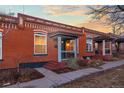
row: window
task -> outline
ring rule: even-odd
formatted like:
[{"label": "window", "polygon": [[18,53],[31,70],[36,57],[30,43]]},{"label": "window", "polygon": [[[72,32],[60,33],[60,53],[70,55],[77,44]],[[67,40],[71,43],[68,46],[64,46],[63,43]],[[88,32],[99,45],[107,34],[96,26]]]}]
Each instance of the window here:
[{"label": "window", "polygon": [[0,59],[2,59],[2,32],[0,32]]},{"label": "window", "polygon": [[95,43],[95,54],[99,54],[99,52],[98,43]]},{"label": "window", "polygon": [[47,35],[42,33],[35,33],[34,36],[34,54],[47,54]]},{"label": "window", "polygon": [[77,53],[79,53],[79,39],[77,37]]},{"label": "window", "polygon": [[92,52],[93,51],[93,47],[92,40],[91,38],[87,38],[86,41],[86,51],[88,52]]},{"label": "window", "polygon": [[110,48],[105,48],[105,52],[106,56],[108,54],[110,54]]}]

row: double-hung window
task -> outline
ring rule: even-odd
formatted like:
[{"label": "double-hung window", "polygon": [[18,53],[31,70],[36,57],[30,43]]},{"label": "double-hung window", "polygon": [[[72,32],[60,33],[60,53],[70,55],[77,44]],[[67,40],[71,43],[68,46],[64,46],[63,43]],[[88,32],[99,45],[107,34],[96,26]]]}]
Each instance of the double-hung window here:
[{"label": "double-hung window", "polygon": [[87,38],[86,41],[86,51],[88,52],[92,52],[93,50],[93,42],[92,38]]},{"label": "double-hung window", "polygon": [[45,33],[35,33],[34,36],[34,54],[47,54],[47,34]]}]

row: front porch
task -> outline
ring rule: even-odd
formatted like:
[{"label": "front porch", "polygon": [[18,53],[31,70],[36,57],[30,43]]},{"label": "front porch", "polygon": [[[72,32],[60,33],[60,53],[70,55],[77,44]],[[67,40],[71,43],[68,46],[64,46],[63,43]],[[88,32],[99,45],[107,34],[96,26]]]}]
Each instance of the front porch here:
[{"label": "front porch", "polygon": [[94,45],[95,49],[95,57],[98,58],[103,58],[103,60],[110,60],[111,59],[113,55],[112,54],[112,45],[114,42],[115,38],[112,37],[108,35],[101,35],[103,36],[98,36],[94,38],[95,47]]},{"label": "front porch", "polygon": [[79,34],[75,33],[71,33],[67,32],[69,33],[65,32],[57,32],[50,34],[50,38],[51,37],[55,39],[56,39],[57,43],[56,46],[58,50],[58,62],[61,62],[68,59],[69,58],[76,58],[77,56],[77,52],[78,42],[78,38],[81,34],[82,33]]}]

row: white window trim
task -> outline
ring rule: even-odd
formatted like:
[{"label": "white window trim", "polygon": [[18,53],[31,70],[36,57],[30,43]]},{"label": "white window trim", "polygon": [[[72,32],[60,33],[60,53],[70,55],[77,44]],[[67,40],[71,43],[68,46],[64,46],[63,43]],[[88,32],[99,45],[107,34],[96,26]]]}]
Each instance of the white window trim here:
[{"label": "white window trim", "polygon": [[93,52],[93,39],[91,38],[86,38],[86,45],[87,43],[87,39],[91,39],[92,40],[92,44],[91,42],[87,44],[91,44],[91,50],[88,49],[88,51],[86,47],[86,51],[89,52]]},{"label": "white window trim", "polygon": [[77,52],[79,55],[79,38],[77,38]]},{"label": "white window trim", "polygon": [[38,33],[47,34],[48,32],[44,30],[38,29],[34,29],[34,31],[33,29],[34,33]]},{"label": "white window trim", "polygon": [[[39,32],[35,32],[34,35],[34,54],[37,55],[43,54],[47,54],[47,45],[48,47],[47,38],[47,33]],[[45,47],[46,51],[45,49],[46,53],[36,53],[35,50],[35,35],[40,36],[45,36],[46,38],[46,45],[45,43],[46,49]]]},{"label": "white window trim", "polygon": [[0,59],[1,61],[3,56],[2,53],[3,53],[2,50],[2,32],[0,32],[0,36],[1,42],[1,47],[0,45],[1,49],[0,47],[1,55]]}]

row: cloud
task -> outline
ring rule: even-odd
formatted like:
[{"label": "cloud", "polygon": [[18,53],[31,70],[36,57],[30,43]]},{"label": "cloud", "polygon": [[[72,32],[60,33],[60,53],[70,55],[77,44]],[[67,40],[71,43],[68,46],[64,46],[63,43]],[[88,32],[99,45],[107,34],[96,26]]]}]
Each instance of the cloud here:
[{"label": "cloud", "polygon": [[65,15],[76,16],[81,16],[85,15],[85,14],[87,10],[86,11],[86,6],[76,5],[71,6],[73,5],[50,5],[48,6],[41,6],[46,14],[52,15],[55,16],[61,16]]},{"label": "cloud", "polygon": [[[89,6],[73,5],[50,5],[48,6],[44,5],[46,6],[41,6],[44,13],[55,18],[55,19],[60,20],[60,22],[66,23],[72,25],[80,27],[84,27],[95,30],[103,32],[111,32],[111,28],[110,26],[106,26],[103,24],[105,20],[106,23],[105,19],[101,20],[103,21],[101,22],[97,20],[98,21],[93,21],[92,19],[92,15],[87,15],[88,11],[89,13],[89,8],[87,7],[91,7]],[[92,7],[98,7],[98,8],[102,6],[91,6]]]},{"label": "cloud", "polygon": [[75,26],[82,27],[84,27],[98,31],[102,32],[106,32],[107,33],[112,31],[112,30],[111,26],[103,24],[103,23],[96,21],[98,22],[94,21],[88,21],[90,22],[80,23]]}]

